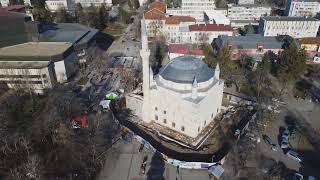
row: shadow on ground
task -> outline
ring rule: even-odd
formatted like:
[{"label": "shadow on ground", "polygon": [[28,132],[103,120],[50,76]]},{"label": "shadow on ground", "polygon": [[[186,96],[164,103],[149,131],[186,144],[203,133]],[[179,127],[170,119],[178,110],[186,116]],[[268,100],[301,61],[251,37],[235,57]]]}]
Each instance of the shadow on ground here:
[{"label": "shadow on ground", "polygon": [[147,180],[164,180],[165,178],[163,176],[165,169],[165,163],[162,156],[159,152],[156,152],[153,156],[151,162],[150,168],[148,172],[147,173]]}]

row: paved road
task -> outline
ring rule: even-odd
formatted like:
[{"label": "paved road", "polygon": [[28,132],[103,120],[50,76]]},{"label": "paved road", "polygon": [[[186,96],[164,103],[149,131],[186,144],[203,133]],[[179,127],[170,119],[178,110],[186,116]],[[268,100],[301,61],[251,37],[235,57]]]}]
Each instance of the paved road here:
[{"label": "paved road", "polygon": [[[161,176],[167,180],[209,180],[209,176],[207,170],[201,170],[181,169],[181,167],[178,171],[176,167],[170,164],[165,163],[156,157],[155,153],[145,148],[142,152],[138,152],[140,145],[138,142],[134,140],[131,142],[127,142],[120,140],[108,151],[105,164],[97,180],[142,180],[147,179],[147,176]],[[141,169],[140,169],[144,156],[148,156],[146,171],[146,174],[141,174]],[[164,163],[162,168],[161,161]],[[153,167],[150,169],[151,165]]]}]

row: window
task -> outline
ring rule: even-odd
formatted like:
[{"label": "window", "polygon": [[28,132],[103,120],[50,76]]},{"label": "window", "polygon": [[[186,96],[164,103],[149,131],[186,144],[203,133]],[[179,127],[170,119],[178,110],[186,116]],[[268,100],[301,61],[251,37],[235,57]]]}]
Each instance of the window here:
[{"label": "window", "polygon": [[200,127],[198,127],[198,133],[200,131]]},{"label": "window", "polygon": [[167,122],[167,120],[165,119],[163,119],[163,123],[166,124]]},{"label": "window", "polygon": [[217,112],[218,114],[219,110],[217,107]]},{"label": "window", "polygon": [[162,112],[165,114],[166,114],[166,111]]},{"label": "window", "polygon": [[206,125],[206,121],[204,121],[204,127]]},{"label": "window", "polygon": [[158,120],[158,116],[156,114],[155,116],[155,120]]},{"label": "window", "polygon": [[213,119],[213,112],[211,116]]},{"label": "window", "polygon": [[155,108],[156,112],[158,109],[156,106]]},{"label": "window", "polygon": [[183,126],[181,126],[181,131],[185,131],[185,127]]},{"label": "window", "polygon": [[173,121],[172,123],[172,127],[175,127],[175,123]]}]

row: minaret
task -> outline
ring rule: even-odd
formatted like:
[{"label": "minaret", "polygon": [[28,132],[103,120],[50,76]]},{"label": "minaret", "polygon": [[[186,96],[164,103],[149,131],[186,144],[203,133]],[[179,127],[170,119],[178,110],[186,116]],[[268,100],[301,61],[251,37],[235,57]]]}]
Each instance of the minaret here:
[{"label": "minaret", "polygon": [[198,84],[196,78],[195,76],[192,84],[192,88],[191,97],[192,99],[196,99],[198,96]]},{"label": "minaret", "polygon": [[220,72],[219,63],[217,63],[215,70],[215,71],[214,75],[217,80],[219,80]]},{"label": "minaret", "polygon": [[150,112],[150,68],[149,61],[150,51],[148,47],[148,42],[147,38],[145,21],[144,16],[141,21],[141,41],[142,47],[140,51],[140,55],[142,60],[143,83],[143,98],[142,117],[143,121],[147,122],[147,123],[151,121],[151,118],[149,114]]}]

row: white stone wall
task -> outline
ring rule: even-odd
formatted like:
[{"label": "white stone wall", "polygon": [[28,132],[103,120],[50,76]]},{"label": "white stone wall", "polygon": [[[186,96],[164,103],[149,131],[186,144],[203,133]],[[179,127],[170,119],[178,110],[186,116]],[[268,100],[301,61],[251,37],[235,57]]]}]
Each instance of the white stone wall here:
[{"label": "white stone wall", "polygon": [[314,37],[316,37],[320,23],[320,21],[278,21],[280,20],[275,21],[271,21],[263,19],[262,19],[259,25],[260,31],[261,32],[263,36],[270,36],[285,35],[289,35],[295,38]]},{"label": "white stone wall", "polygon": [[142,118],[143,98],[143,97],[133,94],[130,94],[126,96],[126,107],[132,111],[131,113],[139,117],[140,118]]},{"label": "white stone wall", "polygon": [[[191,137],[197,137],[200,132],[207,126],[220,111],[223,93],[223,81],[216,81],[215,85],[207,91],[206,91],[201,94],[205,97],[198,103],[192,102],[185,97],[191,96],[190,92],[186,94],[180,93],[161,86],[156,86],[158,87],[152,89],[150,95],[150,101],[152,104],[150,107],[150,118],[155,122],[172,129]],[[191,88],[191,84],[188,84],[189,88]]]},{"label": "white stone wall", "polygon": [[315,1],[305,1],[289,0],[286,9],[286,14],[289,16],[303,17],[304,16],[314,16],[318,13],[320,12],[320,3]]},{"label": "white stone wall", "polygon": [[254,5],[238,5],[228,4],[228,17],[231,21],[234,20],[259,20],[261,16],[262,17],[265,16],[269,16],[271,12],[271,7],[266,6]]}]

